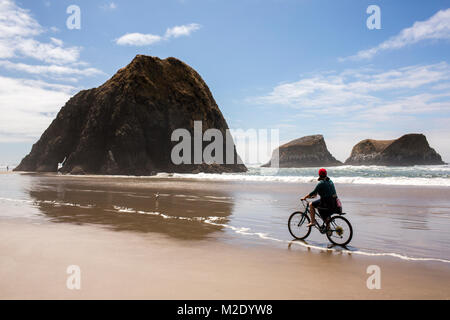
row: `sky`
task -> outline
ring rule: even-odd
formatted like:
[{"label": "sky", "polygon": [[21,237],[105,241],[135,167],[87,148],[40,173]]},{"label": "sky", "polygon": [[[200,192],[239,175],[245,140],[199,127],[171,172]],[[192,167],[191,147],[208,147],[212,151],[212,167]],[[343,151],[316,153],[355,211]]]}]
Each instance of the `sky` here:
[{"label": "sky", "polygon": [[[350,154],[352,146],[364,139],[393,139],[407,133],[424,133],[432,147],[440,153],[445,161],[450,161],[450,1],[312,0],[198,0],[130,1],[0,0],[0,164],[17,164],[29,151],[66,101],[80,90],[99,86],[132,60],[136,54],[178,58],[197,70],[208,85],[231,129],[278,129],[281,143],[306,135],[323,134],[329,150],[338,159],[344,161]],[[366,12],[371,4],[380,8],[380,28],[368,29],[367,22],[374,12]],[[80,9],[79,29],[73,27],[75,20],[71,19],[73,4]]]}]

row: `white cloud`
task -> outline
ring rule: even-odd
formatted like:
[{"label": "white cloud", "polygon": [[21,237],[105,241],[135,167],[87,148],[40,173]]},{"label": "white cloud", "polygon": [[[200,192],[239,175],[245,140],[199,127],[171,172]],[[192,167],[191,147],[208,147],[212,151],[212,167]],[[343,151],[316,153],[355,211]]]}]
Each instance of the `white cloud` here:
[{"label": "white cloud", "polygon": [[[72,82],[77,80],[77,77],[84,76],[90,76],[102,74],[100,70],[86,67],[86,63],[80,60],[81,47],[71,46],[67,47],[62,40],[54,37],[49,37],[49,42],[43,42],[35,39],[35,37],[46,33],[47,29],[43,28],[34,18],[29,10],[21,9],[13,0],[0,0],[0,66],[9,70],[29,73],[38,76],[49,76],[53,78],[60,76],[59,80]],[[33,65],[28,63],[16,62],[10,61],[15,59],[33,59],[44,63],[47,65]],[[50,28],[53,32],[58,31],[54,28]],[[63,79],[62,76],[68,76]]]},{"label": "white cloud", "polygon": [[10,58],[14,56],[14,52],[10,47],[10,42],[9,44],[8,40],[2,39],[0,37],[0,59]]},{"label": "white cloud", "polygon": [[21,63],[13,63],[9,61],[0,61],[0,67],[3,67],[9,70],[12,70],[29,73],[29,74],[44,75],[56,75],[63,76],[61,75],[82,76],[91,76],[103,74],[103,72],[95,68],[90,68],[80,69],[67,66],[55,65],[32,65]]},{"label": "white cloud", "polygon": [[133,33],[128,33],[115,40],[118,45],[142,46],[149,45],[162,41],[162,37],[156,35],[149,34]]},{"label": "white cloud", "polygon": [[35,81],[24,79],[16,79],[0,76],[0,113],[3,115],[0,118],[0,141],[4,142],[13,141],[32,141],[42,133],[51,122],[55,115],[75,91],[75,88],[67,85],[57,85],[48,83],[41,81]]},{"label": "white cloud", "polygon": [[0,0],[0,38],[11,38],[19,36],[20,37],[34,36],[39,34],[43,32],[42,28],[39,24],[30,14],[28,10],[25,10],[19,7],[11,0]]},{"label": "white cloud", "polygon": [[139,46],[143,46],[155,44],[164,40],[168,40],[172,38],[177,38],[183,36],[188,36],[196,30],[200,29],[200,25],[195,23],[191,23],[191,24],[172,27],[173,28],[168,28],[163,36],[151,34],[135,33],[128,33],[120,37],[115,40],[116,44],[121,45]]},{"label": "white cloud", "polygon": [[20,54],[24,57],[32,58],[43,62],[59,64],[73,63],[78,61],[80,56],[80,47],[72,47],[66,48],[52,41],[51,43],[43,43],[34,39],[21,39],[15,43],[14,46],[15,51]]},{"label": "white cloud", "polygon": [[440,110],[450,111],[450,95],[446,89],[450,81],[450,67],[445,61],[438,64],[411,66],[385,71],[377,71],[372,69],[348,70],[338,73],[320,73],[310,77],[305,77],[298,81],[290,83],[284,83],[274,87],[272,91],[266,95],[259,97],[248,98],[247,101],[258,104],[269,104],[282,105],[301,110],[306,113],[321,114],[349,114],[353,117],[362,117],[373,120],[377,117],[388,117],[393,114],[408,114],[425,113]]},{"label": "white cloud", "polygon": [[48,43],[41,42],[34,39],[35,36],[42,34],[45,30],[32,16],[30,12],[17,6],[12,0],[0,0],[0,58],[5,58],[20,57],[36,59],[42,61],[60,64],[73,62],[78,60],[81,48],[77,47],[64,47],[62,42],[55,39]]},{"label": "white cloud", "polygon": [[182,36],[188,36],[193,32],[199,30],[201,26],[200,25],[195,23],[192,23],[187,25],[175,26],[171,28],[168,28],[165,34],[165,37],[168,38],[174,37],[175,38]]},{"label": "white cloud", "polygon": [[404,29],[397,35],[370,49],[359,51],[356,55],[349,57],[340,59],[341,61],[348,60],[355,60],[370,59],[381,51],[397,49],[426,40],[446,40],[450,39],[450,8],[448,9],[439,11],[427,20],[415,22],[411,27]]},{"label": "white cloud", "polygon": [[[44,77],[66,82],[75,82],[81,77],[92,76],[102,74],[100,70],[89,67],[87,63],[80,60],[81,47],[67,46],[62,40],[54,37],[49,37],[47,41],[38,40],[37,36],[43,37],[49,31],[37,22],[29,10],[21,9],[13,0],[0,0],[0,68],[14,72],[27,73],[37,79]],[[54,84],[41,80],[35,80],[0,76],[0,138],[1,142],[34,141],[51,122],[55,115],[65,103],[78,89],[69,85]],[[36,60],[39,64],[33,64]]]},{"label": "white cloud", "polygon": [[61,39],[53,38],[55,37],[50,37],[50,40],[56,45],[60,47],[63,46],[63,41]]}]

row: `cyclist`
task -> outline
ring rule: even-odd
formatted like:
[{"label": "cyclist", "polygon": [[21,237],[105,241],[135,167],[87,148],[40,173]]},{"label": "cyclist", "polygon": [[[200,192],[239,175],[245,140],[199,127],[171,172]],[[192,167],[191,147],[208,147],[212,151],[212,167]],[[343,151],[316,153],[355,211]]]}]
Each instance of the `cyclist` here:
[{"label": "cyclist", "polygon": [[308,227],[314,226],[316,224],[315,217],[315,209],[319,207],[321,211],[323,210],[328,213],[332,213],[337,207],[336,201],[337,197],[336,190],[333,182],[327,175],[326,169],[322,168],[318,171],[319,177],[319,182],[311,193],[310,193],[301,199],[305,200],[308,198],[315,198],[319,193],[320,199],[314,201],[309,204],[310,207],[311,221],[307,226]]}]

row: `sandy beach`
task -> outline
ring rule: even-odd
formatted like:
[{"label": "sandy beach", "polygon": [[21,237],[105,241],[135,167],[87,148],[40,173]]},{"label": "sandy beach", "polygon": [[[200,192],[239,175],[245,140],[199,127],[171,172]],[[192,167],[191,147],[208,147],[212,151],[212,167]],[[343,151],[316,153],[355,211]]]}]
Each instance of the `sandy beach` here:
[{"label": "sandy beach", "polygon": [[[450,268],[448,246],[448,191],[444,188],[429,188],[337,185],[349,213],[348,217],[355,227],[355,237],[347,249],[330,247],[325,235],[313,232],[306,242],[292,241],[286,227],[288,215],[298,207],[298,196],[310,190],[313,184],[259,183],[243,183],[157,178],[82,177],[15,173],[1,177],[9,187],[1,192],[0,243],[0,299],[270,299],[450,299]],[[66,268],[75,264],[81,269],[81,290],[69,290],[66,286],[67,277]],[[366,283],[369,276],[367,267],[377,265],[381,271],[381,288],[369,290]]]},{"label": "sandy beach", "polygon": [[[364,258],[345,254],[337,255],[332,253],[305,251],[295,245],[279,250],[268,248],[239,248],[230,245],[206,242],[176,241],[160,236],[147,236],[109,231],[90,226],[44,225],[13,223],[1,223],[0,249],[2,256],[0,265],[1,283],[0,299],[208,299],[436,299],[448,299],[450,295],[448,266],[397,261],[387,258]],[[380,290],[369,290],[366,285],[368,265],[378,264],[382,271],[382,286]],[[66,286],[66,270],[69,265],[78,265],[81,270],[81,290],[69,290]]]}]

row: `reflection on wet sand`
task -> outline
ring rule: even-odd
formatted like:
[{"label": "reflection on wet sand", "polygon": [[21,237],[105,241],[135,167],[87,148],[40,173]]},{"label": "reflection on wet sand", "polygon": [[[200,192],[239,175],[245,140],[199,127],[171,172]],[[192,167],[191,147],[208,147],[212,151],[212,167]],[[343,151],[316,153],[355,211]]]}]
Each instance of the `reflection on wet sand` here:
[{"label": "reflection on wet sand", "polygon": [[[9,187],[0,189],[0,217],[11,219],[22,218],[38,220],[44,216],[46,220],[76,224],[94,224],[115,230],[124,230],[165,234],[177,239],[212,239],[242,245],[270,246],[283,247],[285,242],[292,240],[287,229],[287,221],[290,213],[299,209],[298,196],[312,190],[314,184],[298,184],[255,182],[209,181],[154,177],[67,176],[51,174],[12,174],[2,176],[2,183]],[[380,254],[393,253],[403,256],[449,260],[450,237],[448,232],[450,225],[449,188],[422,188],[403,186],[360,186],[339,184],[339,193],[354,229],[354,235],[349,249]],[[312,232],[307,241],[320,251],[329,244],[327,238],[318,232]]]},{"label": "reflection on wet sand", "polygon": [[234,204],[232,198],[228,193],[215,190],[213,195],[200,194],[194,190],[185,190],[165,188],[164,190],[154,188],[150,183],[144,187],[132,188],[129,184],[119,185],[98,184],[89,186],[89,181],[45,177],[35,179],[35,182],[28,192],[41,212],[45,214],[51,221],[78,224],[98,224],[117,231],[157,232],[181,239],[205,239],[212,233],[223,229],[220,225],[206,223],[210,221],[218,221],[222,224],[226,224],[229,217],[232,213]]}]

